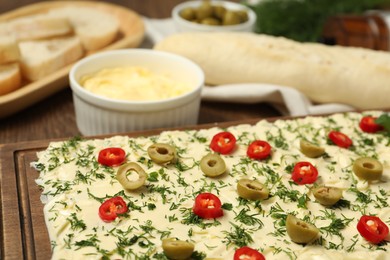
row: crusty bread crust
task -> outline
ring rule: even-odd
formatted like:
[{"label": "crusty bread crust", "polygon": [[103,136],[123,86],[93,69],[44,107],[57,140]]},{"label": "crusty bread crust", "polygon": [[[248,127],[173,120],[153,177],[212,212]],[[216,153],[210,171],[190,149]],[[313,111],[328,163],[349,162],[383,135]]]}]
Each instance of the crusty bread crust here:
[{"label": "crusty bread crust", "polygon": [[9,93],[21,87],[21,76],[19,67],[17,63],[10,63],[12,64],[0,65],[0,95],[8,94]]},{"label": "crusty bread crust", "polygon": [[205,73],[207,83],[214,85],[233,83],[268,83],[292,87],[302,92],[314,102],[323,103],[335,102],[347,104],[360,109],[381,109],[390,107],[389,97],[390,93],[390,53],[386,52],[352,47],[330,46],[314,43],[300,43],[285,38],[249,33],[184,33],[171,36],[158,43],[155,49],[179,54],[189,58],[200,65]]}]

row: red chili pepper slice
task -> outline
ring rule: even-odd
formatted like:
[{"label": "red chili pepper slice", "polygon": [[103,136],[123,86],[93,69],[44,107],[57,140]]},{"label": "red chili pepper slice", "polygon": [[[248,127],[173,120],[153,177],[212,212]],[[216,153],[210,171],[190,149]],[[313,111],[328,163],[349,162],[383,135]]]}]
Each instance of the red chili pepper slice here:
[{"label": "red chili pepper slice", "polygon": [[193,207],[193,213],[200,217],[204,219],[208,219],[217,218],[223,216],[223,211],[221,207],[222,205],[220,199],[215,195],[211,193],[200,193],[195,199],[195,203]]},{"label": "red chili pepper slice", "polygon": [[255,140],[248,146],[247,151],[247,156],[253,159],[257,159],[260,160],[265,159],[269,157],[271,153],[271,147],[269,143],[265,141],[259,140]]},{"label": "red chili pepper slice", "polygon": [[291,179],[296,183],[300,185],[308,184],[312,184],[316,181],[318,176],[318,172],[316,168],[309,162],[303,162],[305,161],[296,163],[293,169]]},{"label": "red chili pepper slice", "polygon": [[221,154],[227,154],[231,153],[234,149],[236,144],[236,139],[235,137],[232,133],[228,132],[221,132],[213,136],[210,144],[210,148],[214,151]]},{"label": "red chili pepper slice", "polygon": [[361,236],[362,236],[368,241],[374,244],[377,244],[384,240],[388,235],[389,233],[389,229],[387,225],[378,217],[374,216],[363,215],[360,219],[357,225],[357,228]]},{"label": "red chili pepper slice", "polygon": [[234,256],[234,260],[265,260],[265,257],[258,251],[247,246],[245,246],[236,250]]},{"label": "red chili pepper slice", "polygon": [[100,205],[99,210],[99,215],[102,220],[106,222],[111,222],[115,220],[118,216],[118,214],[123,214],[127,212],[128,208],[124,200],[119,196],[108,199]]},{"label": "red chili pepper slice", "polygon": [[122,164],[125,160],[126,153],[125,152],[122,148],[112,147],[110,148],[106,148],[100,151],[98,157],[98,162],[103,165],[108,166],[118,166]]},{"label": "red chili pepper slice", "polygon": [[338,146],[344,148],[349,148],[352,144],[353,143],[351,139],[346,135],[343,133],[336,131],[332,131],[330,132],[329,132],[328,136],[331,141]]},{"label": "red chili pepper slice", "polygon": [[363,117],[362,117],[359,123],[359,128],[360,126],[361,130],[367,133],[375,133],[384,129],[382,125],[377,124],[375,121],[377,118],[378,117],[369,116],[365,116]]}]

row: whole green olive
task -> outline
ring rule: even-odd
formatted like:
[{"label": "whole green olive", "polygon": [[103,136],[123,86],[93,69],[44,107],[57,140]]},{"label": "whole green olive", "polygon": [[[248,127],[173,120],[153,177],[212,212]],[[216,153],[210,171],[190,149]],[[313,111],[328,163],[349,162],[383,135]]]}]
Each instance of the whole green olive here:
[{"label": "whole green olive", "polygon": [[224,6],[220,5],[214,5],[213,10],[213,12],[214,16],[220,20],[222,20],[224,15],[226,12],[226,8]]},{"label": "whole green olive", "polygon": [[306,222],[298,218],[293,215],[289,214],[286,219],[286,230],[292,241],[299,244],[306,244],[311,242],[315,240],[317,237],[319,233],[319,229],[318,229],[312,224]]},{"label": "whole green olive", "polygon": [[196,18],[199,20],[203,20],[203,19],[208,17],[212,17],[213,13],[213,8],[212,4],[208,1],[202,1],[201,5],[197,8],[195,10],[196,14]]},{"label": "whole green olive", "polygon": [[147,175],[140,165],[134,162],[129,162],[124,164],[119,167],[117,172],[116,177],[120,184],[122,185],[124,189],[129,190],[134,190],[139,188],[144,185],[145,181],[146,181]]},{"label": "whole green olive", "polygon": [[179,13],[182,18],[188,21],[201,24],[214,26],[227,25],[234,25],[238,24],[243,23],[249,20],[248,12],[245,10],[239,10],[229,9],[221,4],[215,3],[209,0],[202,0],[199,6],[195,7],[191,7],[185,8]]},{"label": "whole green olive", "polygon": [[240,197],[250,200],[260,200],[267,199],[269,196],[269,191],[267,187],[258,181],[257,180],[241,179],[240,179],[237,184],[237,191]]},{"label": "whole green olive", "polygon": [[342,195],[342,190],[338,188],[334,187],[320,186],[313,190],[313,194],[319,203],[325,206],[331,206],[335,204],[341,199]]},{"label": "whole green olive", "polygon": [[370,181],[374,180],[378,180],[381,178],[383,171],[383,167],[381,163],[377,160],[373,158],[367,157],[362,157],[357,159],[356,159],[353,164],[353,171],[358,178]]},{"label": "whole green olive", "polygon": [[233,25],[240,24],[240,17],[236,12],[228,10],[229,11],[226,11],[223,17],[222,24],[223,25]]},{"label": "whole green olive", "polygon": [[220,21],[218,19],[211,17],[207,17],[209,18],[205,18],[200,21],[201,24],[210,25],[211,25],[215,26],[220,25]]},{"label": "whole green olive", "polygon": [[184,9],[180,12],[180,16],[184,19],[190,21],[194,20],[196,17],[196,13],[194,8],[189,7]]},{"label": "whole green olive", "polygon": [[226,166],[225,162],[222,157],[218,154],[214,153],[209,153],[201,159],[200,164],[201,171],[207,176],[210,177],[216,177],[222,175],[226,170]]},{"label": "whole green olive", "polygon": [[325,153],[325,149],[322,147],[316,145],[308,141],[301,139],[300,142],[300,149],[303,154],[310,158],[315,158],[320,156],[324,154]]},{"label": "whole green olive", "polygon": [[189,259],[192,254],[194,250],[194,246],[192,243],[185,241],[179,240],[172,238],[162,239],[162,246],[164,254],[170,259],[178,260],[185,259]]},{"label": "whole green olive", "polygon": [[249,20],[248,14],[247,11],[243,10],[237,10],[236,12],[237,14],[240,18],[240,22],[243,23]]},{"label": "whole green olive", "polygon": [[176,158],[176,149],[172,146],[168,144],[162,143],[156,143],[150,146],[149,146],[147,150],[148,154],[152,160],[156,163],[161,164],[165,164],[173,162]]}]

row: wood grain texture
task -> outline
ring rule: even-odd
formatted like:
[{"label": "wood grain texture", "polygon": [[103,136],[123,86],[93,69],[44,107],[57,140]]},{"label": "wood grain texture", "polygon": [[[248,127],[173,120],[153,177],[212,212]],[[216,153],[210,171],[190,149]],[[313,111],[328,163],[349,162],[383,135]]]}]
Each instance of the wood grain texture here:
[{"label": "wood grain texture", "polygon": [[[34,148],[38,145],[31,143],[26,145],[18,144],[14,144],[10,146],[0,146],[0,155],[1,153],[0,166],[1,177],[0,190],[1,206],[0,210],[1,216],[1,235],[2,239],[1,252],[1,259],[33,259],[26,256],[30,250],[29,244],[31,244],[31,232],[34,230],[31,228],[30,211],[28,205],[30,195],[26,183],[26,176],[24,173],[26,169],[26,160],[24,160],[24,152]],[[24,150],[18,149],[22,146]]]}]

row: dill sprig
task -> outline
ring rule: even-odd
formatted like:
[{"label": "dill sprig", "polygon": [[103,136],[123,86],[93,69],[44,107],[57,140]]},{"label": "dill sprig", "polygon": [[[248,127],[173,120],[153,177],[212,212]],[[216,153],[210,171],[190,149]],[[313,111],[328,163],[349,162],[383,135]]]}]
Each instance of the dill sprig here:
[{"label": "dill sprig", "polygon": [[208,227],[221,225],[221,223],[215,219],[213,220],[205,220],[201,218],[197,215],[193,213],[192,208],[181,208],[180,210],[182,214],[182,218],[181,223],[187,225],[195,225],[203,229],[204,229]]},{"label": "dill sprig", "polygon": [[258,213],[250,214],[249,213],[250,210],[244,208],[238,213],[234,219],[246,225],[254,226],[254,225],[258,226],[259,229],[264,226],[263,222],[258,218],[259,214]]},{"label": "dill sprig", "polygon": [[67,219],[71,225],[71,229],[74,230],[79,230],[84,231],[86,229],[86,225],[84,221],[83,220],[78,218],[76,214],[77,213],[71,213],[70,217],[68,218]]},{"label": "dill sprig", "polygon": [[225,238],[223,242],[228,246],[232,244],[236,245],[238,247],[242,247],[247,245],[253,242],[253,238],[251,236],[250,230],[244,228],[233,223],[231,223],[232,227],[229,232],[227,231],[223,231],[224,234],[226,234]]},{"label": "dill sprig", "polygon": [[326,219],[324,220],[330,219],[331,221],[328,226],[320,227],[320,230],[325,232],[326,234],[331,236],[335,235],[339,237],[343,240],[344,239],[342,234],[341,233],[342,230],[347,227],[350,222],[354,220],[354,218],[348,218],[341,214],[342,218],[338,218],[335,213],[335,212],[327,210],[323,210],[324,216],[319,218],[324,219]]}]

